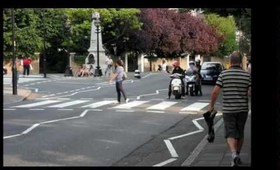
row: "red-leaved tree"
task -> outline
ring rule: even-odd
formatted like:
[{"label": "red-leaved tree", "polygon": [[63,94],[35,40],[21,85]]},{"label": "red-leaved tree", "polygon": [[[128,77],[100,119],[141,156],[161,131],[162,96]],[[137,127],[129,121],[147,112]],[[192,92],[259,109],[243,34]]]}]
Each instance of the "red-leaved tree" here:
[{"label": "red-leaved tree", "polygon": [[135,36],[139,43],[137,44],[139,50],[148,54],[156,53],[159,57],[173,56],[177,56],[183,53],[188,52],[192,52],[202,54],[208,54],[213,52],[218,49],[218,47],[223,40],[223,37],[217,33],[215,29],[205,23],[202,19],[198,17],[192,16],[188,13],[178,13],[172,10],[165,9],[159,8],[145,8],[147,9],[142,9],[139,17],[143,25],[141,30],[135,33]]}]

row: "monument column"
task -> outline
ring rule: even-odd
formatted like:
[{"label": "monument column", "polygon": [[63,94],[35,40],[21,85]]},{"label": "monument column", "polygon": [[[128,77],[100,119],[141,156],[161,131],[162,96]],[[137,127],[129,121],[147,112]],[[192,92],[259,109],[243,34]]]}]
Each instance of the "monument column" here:
[{"label": "monument column", "polygon": [[[100,25],[98,36],[99,43],[97,43],[97,32],[97,28],[94,23],[99,21],[100,15],[98,12],[94,12],[92,15],[91,22],[92,20],[91,27],[91,31],[90,46],[88,50],[89,53],[85,60],[85,64],[91,65],[94,71],[97,66],[97,44],[99,45],[99,50],[98,48],[99,54],[99,65],[101,70],[106,68],[105,61],[106,60],[105,51],[103,47],[102,38],[102,29]],[[101,75],[103,75],[102,72]]]}]

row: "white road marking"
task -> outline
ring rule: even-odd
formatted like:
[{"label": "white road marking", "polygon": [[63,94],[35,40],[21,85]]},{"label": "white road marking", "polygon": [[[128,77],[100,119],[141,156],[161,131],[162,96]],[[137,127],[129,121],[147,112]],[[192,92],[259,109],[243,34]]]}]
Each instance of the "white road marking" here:
[{"label": "white road marking", "polygon": [[155,167],[160,167],[175,161],[178,159],[175,158],[171,158],[167,160],[158,164],[152,166]]},{"label": "white road marking", "polygon": [[198,130],[185,134],[174,137],[168,139],[172,140],[185,137],[188,136],[198,133],[202,132],[204,130]]},{"label": "white road marking", "polygon": [[172,140],[177,139],[188,136],[198,133],[202,132],[203,130],[204,132],[204,128],[197,122],[197,120],[201,120],[205,118],[203,117],[196,119],[192,120],[192,121],[199,130],[198,130],[188,133],[182,135],[176,136],[169,138],[167,139]]},{"label": "white road marking", "polygon": [[15,134],[17,135],[4,136],[3,139],[13,138],[14,137],[21,136],[23,134]]},{"label": "white road marking", "polygon": [[210,104],[211,100],[199,100],[197,101],[204,102],[209,102]]},{"label": "white road marking", "polygon": [[155,93],[153,93],[145,94],[137,96],[137,100],[138,100],[143,96],[148,96],[155,95],[159,94],[159,91],[163,91],[168,89],[158,89],[158,91],[157,89]]},{"label": "white road marking", "polygon": [[178,112],[181,114],[198,114],[198,112],[195,112],[190,111],[186,112]]},{"label": "white road marking", "polygon": [[164,101],[166,99],[159,98],[155,98],[153,99],[149,99],[151,100],[160,101]]},{"label": "white road marking", "polygon": [[104,110],[102,109],[87,109],[91,111],[96,111],[100,112]]},{"label": "white road marking", "polygon": [[92,100],[94,98],[79,98],[82,100]]},{"label": "white road marking", "polygon": [[86,110],[83,112],[82,113],[80,116],[81,117],[83,117],[87,114],[88,110]]},{"label": "white road marking", "polygon": [[28,104],[16,106],[13,107],[17,107],[26,108],[40,106],[49,104],[54,103],[61,102],[57,100],[45,100],[47,101],[42,101],[35,103]]},{"label": "white road marking", "polygon": [[28,109],[31,110],[46,110],[44,109]]},{"label": "white road marking", "polygon": [[169,107],[179,102],[168,102],[164,101],[160,103],[147,108],[148,110],[150,109],[153,110],[151,109],[156,110],[164,110]]},{"label": "white road marking", "polygon": [[[201,117],[193,120],[192,120],[194,124],[198,129],[198,130],[185,134],[169,138],[165,140],[164,141],[171,155],[171,157],[178,157],[178,156],[175,149],[174,148],[171,142],[169,141],[172,140],[184,137],[195,134],[196,133],[202,132],[205,129],[196,121],[204,119],[204,117]],[[167,160],[158,164],[154,165],[155,166],[162,166],[167,164],[173,161],[170,160],[171,158]],[[205,136],[203,141],[204,143],[207,136]],[[192,158],[191,156],[191,163],[194,159],[193,156]],[[195,152],[196,156],[195,154],[195,158],[198,154]],[[187,163],[188,164],[190,161],[187,162]]]},{"label": "white road marking", "polygon": [[200,117],[202,118],[198,118],[193,120],[192,121],[199,130],[204,130],[204,129],[197,121],[197,120],[201,120],[205,118],[204,117]]},{"label": "white road marking", "polygon": [[149,101],[134,101],[124,104],[119,105],[115,107],[112,108],[119,109],[131,109],[133,107],[138,106],[147,102]]},{"label": "white road marking", "polygon": [[183,111],[199,111],[208,105],[210,104],[208,103],[203,103],[198,102],[194,103],[180,110]]},{"label": "white road marking", "polygon": [[[207,139],[208,135],[205,135],[205,136],[197,146],[192,152],[188,158],[183,162],[181,166],[190,166],[192,163],[196,158],[202,150],[206,145],[209,142],[205,139]],[[223,119],[221,119],[215,124],[214,129],[215,133],[216,132],[218,128],[222,125],[223,121]]]},{"label": "white road marking", "polygon": [[114,110],[117,112],[134,112],[134,110]]},{"label": "white road marking", "polygon": [[163,111],[149,110],[151,111],[147,111],[145,112],[158,113],[166,113]]},{"label": "white road marking", "polygon": [[63,108],[69,106],[75,105],[83,103],[88,102],[88,100],[74,100],[76,101],[72,101],[60,104],[49,106],[47,107],[56,108]]},{"label": "white road marking", "polygon": [[165,143],[171,155],[171,157],[178,157],[178,155],[172,144],[171,144],[170,140],[164,140]]},{"label": "white road marking", "polygon": [[36,123],[38,124],[35,124],[23,132],[21,133],[23,134],[27,134],[28,133],[35,128],[41,124]]},{"label": "white road marking", "polygon": [[58,97],[55,99],[60,100],[71,100],[71,98],[62,98]]},{"label": "white road marking", "polygon": [[19,136],[24,135],[30,132],[34,129],[40,125],[45,124],[56,122],[62,121],[65,120],[69,120],[79,118],[86,116],[85,115],[88,111],[89,110],[85,110],[80,116],[76,116],[67,118],[52,120],[39,123],[37,123],[33,125],[26,130],[20,134],[17,134],[8,136],[4,136],[3,139],[6,139],[15,137]]},{"label": "white road marking", "polygon": [[81,107],[83,108],[87,108],[87,107],[91,108],[95,108],[110,104],[116,102],[114,101],[102,101],[94,103],[87,105]]},{"label": "white road marking", "polygon": [[[70,91],[61,92],[61,93],[65,93],[65,94],[70,92],[74,92],[74,93],[69,94],[61,96],[55,96],[57,97],[62,97],[73,96],[79,93],[87,92],[91,91],[95,91],[101,89],[101,87],[96,88],[98,89],[94,89],[79,91],[82,89],[77,89]],[[48,96],[54,96],[56,95],[54,94],[50,95]],[[77,91],[75,92],[73,91]],[[47,95],[46,97],[48,97]]]}]

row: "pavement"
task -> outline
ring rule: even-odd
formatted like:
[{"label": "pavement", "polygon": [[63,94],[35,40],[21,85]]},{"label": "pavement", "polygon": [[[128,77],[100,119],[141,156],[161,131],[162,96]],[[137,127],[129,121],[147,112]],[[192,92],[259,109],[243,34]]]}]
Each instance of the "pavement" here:
[{"label": "pavement", "polygon": [[[222,119],[214,118],[216,119],[215,128],[215,141],[212,143],[208,143],[205,136],[204,138],[197,146],[188,158],[183,162],[181,166],[202,167],[207,166],[207,167],[211,166],[220,167],[226,167],[230,166],[231,162],[231,154],[226,144],[226,141],[224,137],[224,125]],[[4,105],[19,102],[25,100],[32,95],[32,91],[23,87],[19,86],[17,88],[17,95],[13,95],[13,90],[11,84],[3,84],[3,93]],[[245,126],[245,137],[243,147],[240,156],[243,163],[242,166],[251,166],[251,115],[250,112]],[[127,77],[133,77],[135,73],[130,72]],[[62,76],[64,74],[54,75],[53,77]],[[32,77],[41,77],[43,76],[33,75]]]}]

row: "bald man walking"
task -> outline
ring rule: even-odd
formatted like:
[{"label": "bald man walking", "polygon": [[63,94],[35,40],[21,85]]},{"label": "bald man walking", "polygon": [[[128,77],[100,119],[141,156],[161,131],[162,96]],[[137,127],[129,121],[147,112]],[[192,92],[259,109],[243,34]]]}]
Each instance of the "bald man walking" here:
[{"label": "bald man walking", "polygon": [[242,60],[242,55],[238,52],[233,52],[230,56],[230,69],[222,71],[218,78],[215,86],[212,92],[211,96],[211,100],[208,111],[212,112],[214,110],[214,106],[218,96],[221,89],[223,89],[223,110],[222,108],[224,124],[225,132],[225,137],[229,148],[232,154],[231,166],[238,166],[242,163],[239,155],[243,144],[244,138],[244,129],[248,114],[248,98],[251,94],[251,78],[249,73],[241,68]]}]

